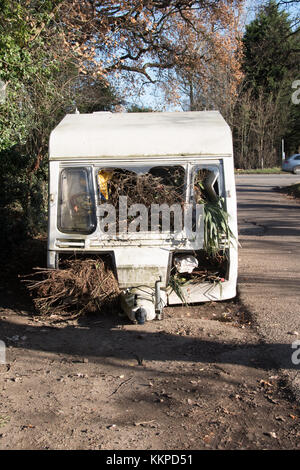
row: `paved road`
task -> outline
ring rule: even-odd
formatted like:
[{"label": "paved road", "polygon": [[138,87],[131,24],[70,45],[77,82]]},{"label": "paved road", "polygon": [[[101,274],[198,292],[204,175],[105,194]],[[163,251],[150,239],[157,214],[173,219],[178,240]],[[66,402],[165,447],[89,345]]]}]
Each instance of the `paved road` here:
[{"label": "paved road", "polygon": [[292,349],[292,344],[298,340],[300,344],[300,203],[272,190],[277,186],[286,186],[300,181],[300,176],[286,175],[242,175],[236,177],[238,202],[239,240],[242,246],[239,252],[239,285],[241,300],[245,306],[253,313],[259,332],[265,343],[269,345],[268,351],[276,364],[289,379],[298,399],[300,399],[300,365],[293,364],[292,356],[294,352],[294,361],[300,358],[300,346],[296,349]]}]

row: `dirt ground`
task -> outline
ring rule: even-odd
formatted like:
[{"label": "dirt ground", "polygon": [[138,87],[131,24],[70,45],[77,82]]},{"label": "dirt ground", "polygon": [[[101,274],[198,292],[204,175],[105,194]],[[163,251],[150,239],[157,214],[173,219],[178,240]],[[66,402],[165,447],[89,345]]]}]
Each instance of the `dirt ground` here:
[{"label": "dirt ground", "polygon": [[[300,409],[290,392],[285,380],[269,359],[248,313],[237,300],[220,303],[209,303],[193,307],[167,308],[164,320],[151,322],[142,326],[132,324],[118,312],[112,315],[94,315],[67,322],[48,322],[34,315],[31,302],[15,274],[25,270],[20,258],[13,266],[2,271],[0,295],[0,339],[6,343],[6,364],[0,365],[0,449],[13,449],[191,450],[218,449],[300,449]],[[36,266],[39,253],[38,248],[30,258],[30,264]]]}]

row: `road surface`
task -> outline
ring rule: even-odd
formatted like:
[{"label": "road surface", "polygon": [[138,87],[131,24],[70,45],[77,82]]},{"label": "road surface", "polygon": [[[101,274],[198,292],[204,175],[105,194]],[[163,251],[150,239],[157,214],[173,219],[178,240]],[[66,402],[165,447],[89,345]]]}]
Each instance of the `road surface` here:
[{"label": "road surface", "polygon": [[300,397],[299,361],[300,357],[300,275],[300,202],[273,190],[274,187],[290,185],[300,181],[300,176],[286,175],[245,175],[236,177],[238,201],[239,240],[241,244],[239,255],[239,285],[241,300],[254,316],[259,333],[267,345],[270,354],[277,364],[289,378],[299,399]]}]

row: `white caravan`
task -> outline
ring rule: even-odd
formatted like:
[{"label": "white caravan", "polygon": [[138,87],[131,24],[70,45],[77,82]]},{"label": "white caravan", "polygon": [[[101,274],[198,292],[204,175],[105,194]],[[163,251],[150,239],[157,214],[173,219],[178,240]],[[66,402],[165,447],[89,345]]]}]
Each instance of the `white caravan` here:
[{"label": "white caravan", "polygon": [[[182,304],[182,298],[170,285],[170,277],[175,258],[186,256],[187,264],[195,252],[203,249],[203,211],[198,212],[194,231],[184,228],[180,232],[162,231],[131,231],[124,228],[113,233],[103,229],[103,203],[110,203],[107,188],[108,175],[117,169],[139,175],[148,173],[159,174],[160,170],[178,167],[184,176],[183,198],[187,206],[195,205],[195,198],[193,181],[198,170],[206,170],[209,175],[207,189],[223,199],[229,218],[229,225],[233,236],[227,250],[227,266],[221,282],[201,282],[189,283],[181,286],[181,291],[188,304],[229,299],[235,297],[237,280],[237,216],[232,137],[229,127],[219,112],[215,111],[199,112],[151,113],[121,113],[99,112],[91,114],[68,114],[51,133],[49,151],[49,204],[48,267],[59,269],[59,259],[68,253],[110,254],[118,281],[123,293],[123,308],[132,320],[143,321],[161,317],[164,305]],[[104,183],[102,189],[99,177]]]}]

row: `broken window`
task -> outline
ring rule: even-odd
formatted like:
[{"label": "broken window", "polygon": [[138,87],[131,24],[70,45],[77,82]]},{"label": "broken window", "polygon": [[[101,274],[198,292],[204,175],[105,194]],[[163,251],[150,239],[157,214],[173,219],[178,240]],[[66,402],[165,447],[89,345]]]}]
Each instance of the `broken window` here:
[{"label": "broken window", "polygon": [[68,233],[90,234],[95,230],[96,226],[95,206],[94,201],[92,186],[91,172],[86,168],[66,168],[61,171],[59,194],[58,221],[58,227],[61,232]]},{"label": "broken window", "polygon": [[195,167],[193,171],[193,187],[192,191],[194,199],[194,201],[198,204],[209,202],[217,202],[219,198],[220,194],[220,173],[218,167]]},{"label": "broken window", "polygon": [[98,187],[99,203],[104,202],[110,202],[117,207],[119,196],[128,196],[128,204],[138,203],[143,204],[148,207],[155,203],[168,203],[183,202],[184,196],[185,170],[179,166],[174,166],[168,167],[159,166],[151,168],[147,171],[141,168],[137,169],[121,168],[112,168],[98,170]]},{"label": "broken window", "polygon": [[[159,205],[166,204],[170,207],[175,204],[183,205],[185,201],[185,169],[180,166],[154,166],[156,167],[122,168],[111,168],[99,169],[97,173],[98,189],[98,204],[107,203],[112,204],[118,212],[120,197],[127,197],[127,207],[129,208],[135,205],[139,205],[143,206],[143,213],[140,217],[140,227],[135,231],[148,231],[151,227],[151,217],[150,210],[152,205]],[[135,219],[136,215],[128,215],[127,222],[130,223]],[[170,220],[170,231],[174,225],[174,222]],[[158,225],[161,225],[161,217]],[[171,211],[171,219],[173,214]]]}]

